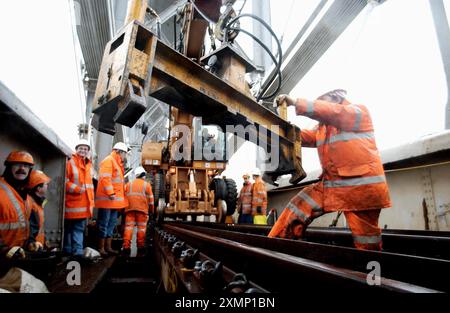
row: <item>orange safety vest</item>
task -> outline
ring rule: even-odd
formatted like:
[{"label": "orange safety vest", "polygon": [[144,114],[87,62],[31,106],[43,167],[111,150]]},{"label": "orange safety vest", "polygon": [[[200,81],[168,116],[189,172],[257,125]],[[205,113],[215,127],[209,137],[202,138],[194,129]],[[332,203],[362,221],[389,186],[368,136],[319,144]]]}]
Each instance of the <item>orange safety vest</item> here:
[{"label": "orange safety vest", "polygon": [[239,196],[237,206],[241,209],[240,213],[243,214],[252,214],[252,185],[253,184],[249,183],[248,184],[243,186],[241,189]]},{"label": "orange safety vest", "polygon": [[[254,215],[258,214],[266,215],[267,203],[267,194],[265,185],[261,177],[257,177],[253,185],[252,192],[252,214]],[[262,208],[262,212],[261,213],[257,213],[257,207],[261,207]]]},{"label": "orange safety vest", "polygon": [[149,209],[152,214],[154,210],[154,199],[150,183],[141,178],[138,178],[133,181],[126,184],[125,188],[126,196],[128,200],[128,206],[125,210],[125,212],[136,211],[142,212],[148,215]]},{"label": "orange safety vest", "polygon": [[[99,178],[95,200],[95,207],[109,209],[124,209],[128,204],[124,192],[124,170],[122,161],[119,154],[114,151],[100,163],[99,174]],[[115,194],[115,199],[111,200],[109,196]]]},{"label": "orange safety vest", "polygon": [[38,215],[39,221],[38,225],[39,229],[38,233],[35,239],[38,243],[39,242],[44,245],[45,241],[45,237],[44,220],[44,210],[42,206],[37,203],[36,202],[32,197],[30,197],[32,205],[32,211],[33,211]]},{"label": "orange safety vest", "polygon": [[[72,154],[72,157],[68,161],[66,167],[66,182],[65,219],[83,219],[92,217],[92,213],[94,205],[94,187],[91,173],[92,163],[87,158],[83,158],[76,154]],[[84,188],[85,192],[80,192]]]},{"label": "orange safety vest", "polygon": [[391,206],[390,198],[383,167],[378,149],[375,142],[373,125],[368,110],[365,106],[352,104],[345,100],[342,104],[338,104],[320,100],[310,101],[299,98],[296,102],[296,113],[319,121],[320,123],[314,130],[301,130],[302,145],[306,147],[317,147],[323,171],[322,180],[324,188],[323,197],[323,204],[327,211],[352,211],[387,208]]},{"label": "orange safety vest", "polygon": [[9,247],[18,246],[23,246],[28,239],[29,235],[29,220],[32,206],[31,197],[27,195],[27,199],[23,200],[13,187],[9,185],[3,177],[0,177],[0,243]]}]

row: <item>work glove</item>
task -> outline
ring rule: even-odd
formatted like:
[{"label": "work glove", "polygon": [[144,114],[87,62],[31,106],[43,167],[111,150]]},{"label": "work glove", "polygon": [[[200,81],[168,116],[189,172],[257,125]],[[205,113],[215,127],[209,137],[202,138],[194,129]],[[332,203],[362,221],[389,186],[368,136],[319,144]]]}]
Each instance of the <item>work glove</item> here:
[{"label": "work glove", "polygon": [[24,249],[18,246],[14,246],[7,252],[6,257],[9,259],[25,259],[26,257],[26,255]]},{"label": "work glove", "polygon": [[277,108],[279,106],[285,102],[286,102],[287,106],[290,106],[295,104],[294,98],[293,100],[290,96],[289,96],[285,94],[280,94],[274,99],[273,103],[273,107]]},{"label": "work glove", "polygon": [[28,251],[33,252],[38,252],[43,250],[43,244],[37,241],[29,243],[27,247]]}]

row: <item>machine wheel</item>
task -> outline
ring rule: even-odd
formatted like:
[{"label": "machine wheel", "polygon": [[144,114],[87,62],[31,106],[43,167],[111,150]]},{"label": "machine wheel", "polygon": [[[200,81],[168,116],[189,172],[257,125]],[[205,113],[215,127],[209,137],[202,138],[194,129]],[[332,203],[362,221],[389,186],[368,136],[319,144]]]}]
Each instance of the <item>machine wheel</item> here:
[{"label": "machine wheel", "polygon": [[227,204],[225,200],[218,200],[217,209],[218,209],[218,213],[216,217],[216,222],[219,223],[224,223],[226,218],[227,212]]},{"label": "machine wheel", "polygon": [[226,215],[231,215],[235,212],[237,201],[238,194],[236,182],[232,179],[225,179],[226,187],[227,191],[225,199],[227,206],[227,210]]},{"label": "machine wheel", "polygon": [[223,179],[219,178],[214,178],[211,182],[209,186],[210,190],[213,190],[215,195],[214,200],[214,205],[217,206],[217,203],[219,199],[226,200],[227,192],[227,187],[226,183]]},{"label": "machine wheel", "polygon": [[155,207],[157,207],[159,202],[159,199],[165,199],[165,189],[164,174],[159,172],[158,173],[150,175],[150,182],[152,186],[152,190],[154,197],[154,203]]},{"label": "machine wheel", "polygon": [[158,206],[157,204],[156,211],[156,222],[157,224],[161,224],[164,220],[164,215],[165,205],[166,207],[164,199],[159,199]]}]

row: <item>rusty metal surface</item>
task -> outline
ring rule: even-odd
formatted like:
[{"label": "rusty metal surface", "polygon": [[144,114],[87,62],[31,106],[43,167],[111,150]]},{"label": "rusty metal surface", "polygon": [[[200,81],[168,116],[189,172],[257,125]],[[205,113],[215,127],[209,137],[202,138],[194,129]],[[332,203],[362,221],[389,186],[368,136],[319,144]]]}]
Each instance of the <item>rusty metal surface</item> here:
[{"label": "rusty metal surface", "polygon": [[104,259],[97,263],[89,264],[85,264],[81,265],[81,284],[79,285],[69,286],[66,281],[67,274],[71,271],[65,269],[66,264],[63,264],[57,273],[48,284],[47,286],[50,292],[57,293],[91,293],[95,288],[103,279],[108,271],[112,266],[116,259],[116,257],[109,257]]},{"label": "rusty metal surface", "polygon": [[[450,272],[450,261],[438,259],[393,253],[352,249],[354,248],[336,246],[304,241],[269,238],[259,235],[238,233],[230,230],[216,229],[205,227],[184,224],[183,228],[247,244],[254,247],[258,247],[309,259],[341,267],[358,271],[365,272],[368,263],[372,261],[376,261],[380,263],[383,277],[403,281],[430,288],[450,292],[450,284],[446,276],[441,273]],[[422,270],[417,271],[418,267]]]},{"label": "rusty metal surface", "polygon": [[[440,259],[450,260],[450,232],[407,230],[382,230],[383,247],[383,251],[395,253],[407,254]],[[351,233],[348,228],[332,228],[310,227],[306,230],[304,242],[305,241],[336,245],[348,247],[353,247],[353,241]],[[210,223],[201,223],[191,222],[190,225],[195,225],[238,232],[255,234],[267,236],[272,226],[254,225],[226,224]]]},{"label": "rusty metal surface", "polygon": [[272,292],[292,292],[292,284],[301,283],[302,285],[321,286],[321,293],[347,290],[369,291],[373,293],[398,292],[437,292],[434,290],[382,277],[380,286],[369,286],[366,281],[367,273],[350,270],[320,262],[246,244],[201,233],[172,225],[164,225],[164,229],[205,252],[213,255],[235,271],[241,271],[247,273],[250,278],[260,285],[264,286]]}]

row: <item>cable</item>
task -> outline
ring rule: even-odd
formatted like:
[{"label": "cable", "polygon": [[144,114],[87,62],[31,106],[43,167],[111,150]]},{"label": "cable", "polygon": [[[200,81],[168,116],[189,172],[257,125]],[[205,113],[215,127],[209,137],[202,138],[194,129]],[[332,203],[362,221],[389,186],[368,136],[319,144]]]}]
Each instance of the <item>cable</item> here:
[{"label": "cable", "polygon": [[239,11],[237,15],[239,15],[237,16],[241,15],[241,13],[247,1],[248,0],[244,0],[244,2]]},{"label": "cable", "polygon": [[[233,24],[238,20],[243,17],[249,17],[254,19],[260,22],[271,34],[275,39],[278,49],[278,62],[275,62],[276,69],[276,73],[272,76],[267,85],[262,89],[257,97],[257,101],[271,98],[277,94],[281,87],[281,71],[280,71],[282,59],[282,52],[281,45],[276,35],[269,25],[265,21],[259,17],[255,15],[246,13],[247,14],[242,14],[232,19],[228,23],[224,28],[225,42],[227,37],[227,30],[230,29]],[[278,78],[279,83],[275,91],[271,94],[267,96],[261,96],[264,94],[275,79],[279,72],[279,80]],[[254,36],[251,37],[255,40]]]},{"label": "cable", "polygon": [[215,22],[210,19],[196,6],[194,2],[191,2],[196,11],[209,23],[211,24],[215,24]]}]

